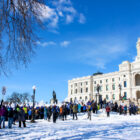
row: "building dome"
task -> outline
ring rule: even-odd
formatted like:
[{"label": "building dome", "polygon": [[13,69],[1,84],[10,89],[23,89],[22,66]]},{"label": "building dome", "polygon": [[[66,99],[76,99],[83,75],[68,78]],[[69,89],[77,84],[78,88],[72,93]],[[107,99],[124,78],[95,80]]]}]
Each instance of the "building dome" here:
[{"label": "building dome", "polygon": [[93,74],[93,76],[102,75],[104,73],[100,72],[97,72]]}]

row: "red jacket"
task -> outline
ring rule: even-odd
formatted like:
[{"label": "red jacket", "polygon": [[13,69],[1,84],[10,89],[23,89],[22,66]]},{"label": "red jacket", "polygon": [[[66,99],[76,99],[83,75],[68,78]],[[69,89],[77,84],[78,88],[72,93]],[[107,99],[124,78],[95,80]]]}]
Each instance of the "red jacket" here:
[{"label": "red jacket", "polygon": [[110,107],[108,105],[106,108],[106,112],[110,112]]}]

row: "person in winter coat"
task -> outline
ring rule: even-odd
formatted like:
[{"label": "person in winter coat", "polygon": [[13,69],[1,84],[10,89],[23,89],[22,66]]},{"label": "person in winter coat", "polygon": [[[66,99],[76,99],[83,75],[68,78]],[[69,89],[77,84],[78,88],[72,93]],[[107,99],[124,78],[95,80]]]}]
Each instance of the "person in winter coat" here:
[{"label": "person in winter coat", "polygon": [[44,107],[44,119],[47,120],[47,107]]},{"label": "person in winter coat", "polygon": [[61,106],[60,109],[59,118],[62,118],[63,120],[63,106]]},{"label": "person in winter coat", "polygon": [[91,105],[91,106],[93,113],[95,113],[94,102],[94,100]]},{"label": "person in winter coat", "polygon": [[5,121],[7,113],[6,107],[4,105],[1,107],[1,111],[0,115],[1,113],[1,117],[0,128],[2,123],[3,123],[3,128],[5,128]]},{"label": "person in winter coat", "polygon": [[75,104],[73,106],[73,121],[76,116],[76,121],[78,119],[77,114],[78,110],[78,106],[79,105]]},{"label": "person in winter coat", "polygon": [[88,115],[88,119],[92,120],[91,119],[91,105],[88,105],[87,107]]},{"label": "person in winter coat", "polygon": [[32,111],[31,107],[28,111],[28,119],[31,120],[32,116]]},{"label": "person in winter coat", "polygon": [[70,113],[70,104],[68,104],[66,105],[67,109],[67,115],[71,114]]},{"label": "person in winter coat", "polygon": [[119,114],[121,115],[123,112],[123,108],[121,104],[119,107]]},{"label": "person in winter coat", "polygon": [[18,112],[17,110],[18,114],[19,127],[21,127],[21,122],[22,122],[24,127],[26,127],[25,120],[25,113],[23,109],[19,107],[18,109],[17,107]]},{"label": "person in winter coat", "polygon": [[57,120],[58,113],[56,105],[54,105],[52,109],[53,117],[53,123],[56,123],[56,118]]},{"label": "person in winter coat", "polygon": [[138,114],[138,110],[139,110],[137,105],[136,108],[136,114]]},{"label": "person in winter coat", "polygon": [[95,101],[94,106],[95,112],[97,115],[98,110],[97,103]]},{"label": "person in winter coat", "polygon": [[13,123],[15,126],[16,119],[17,121],[18,116],[16,108],[14,108],[13,111]]},{"label": "person in winter coat", "polygon": [[81,110],[81,104],[79,102],[78,107],[78,111],[80,114]]},{"label": "person in winter coat", "polygon": [[132,105],[130,103],[129,110],[129,115],[133,114],[132,113]]},{"label": "person in winter coat", "polygon": [[83,112],[86,112],[86,105],[84,103],[83,108]]},{"label": "person in winter coat", "polygon": [[66,105],[63,105],[62,108],[62,118],[63,122],[65,118],[66,121],[67,117],[67,109]]},{"label": "person in winter coat", "polygon": [[106,107],[107,117],[111,116],[110,115],[110,108],[108,104]]},{"label": "person in winter coat", "polygon": [[100,104],[97,105],[97,110],[101,109],[100,108]]},{"label": "person in winter coat", "polygon": [[118,110],[118,106],[117,102],[115,102],[114,111],[117,112]]},{"label": "person in winter coat", "polygon": [[125,105],[124,108],[124,114],[127,115],[127,105]]},{"label": "person in winter coat", "polygon": [[25,118],[27,121],[28,117],[28,110],[26,106],[24,105],[23,109],[25,114]]},{"label": "person in winter coat", "polygon": [[13,112],[14,113],[12,108],[10,106],[8,109],[8,127],[11,128],[12,128],[13,118],[13,114],[14,116]]},{"label": "person in winter coat", "polygon": [[51,106],[49,106],[48,109],[47,114],[48,120],[49,122],[52,114],[51,110]]},{"label": "person in winter coat", "polygon": [[133,105],[133,114],[136,115],[137,110],[136,112],[136,107],[137,106]]}]

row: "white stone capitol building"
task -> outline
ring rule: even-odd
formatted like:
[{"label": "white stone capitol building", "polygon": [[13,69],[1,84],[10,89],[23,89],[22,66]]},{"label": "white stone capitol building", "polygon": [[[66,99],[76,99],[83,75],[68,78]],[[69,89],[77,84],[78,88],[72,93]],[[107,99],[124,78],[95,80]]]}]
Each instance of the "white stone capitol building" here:
[{"label": "white stone capitol building", "polygon": [[137,44],[136,49],[137,47],[137,55],[135,61],[131,63],[128,61],[121,62],[123,63],[119,65],[119,71],[105,74],[99,73],[94,74],[90,76],[78,78],[74,78],[74,79],[68,81],[68,101],[76,101],[74,100],[81,101],[87,101],[92,99],[97,100],[97,97],[99,97],[97,93],[97,86],[100,86],[100,90],[99,92],[100,96],[102,99],[106,99],[108,101],[112,100],[117,101],[123,98],[124,99],[139,100],[140,98],[140,39],[139,37]]}]

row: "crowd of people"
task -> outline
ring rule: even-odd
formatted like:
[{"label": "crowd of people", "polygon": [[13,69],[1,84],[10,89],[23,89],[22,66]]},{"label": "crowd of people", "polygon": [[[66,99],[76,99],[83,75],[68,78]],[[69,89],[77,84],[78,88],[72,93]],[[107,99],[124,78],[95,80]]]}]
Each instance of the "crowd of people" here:
[{"label": "crowd of people", "polygon": [[23,108],[25,107],[21,107],[17,105],[14,109],[10,106],[6,106],[3,104],[3,100],[0,105],[0,130],[2,127],[5,128],[5,121],[9,120],[8,121],[8,127],[11,128],[12,128],[12,124],[16,124],[15,123],[18,119],[19,125],[19,127],[21,127],[21,123],[23,123],[23,126],[26,127],[26,122],[25,124],[26,118],[26,111],[28,111]]},{"label": "crowd of people", "polygon": [[73,120],[75,119],[77,120],[78,118],[77,113],[87,112],[87,118],[91,120],[92,113],[93,113],[97,114],[99,109],[103,109],[102,108],[106,109],[107,116],[109,117],[111,111],[116,112],[118,112],[121,116],[122,114],[126,115],[129,111],[130,116],[132,114],[136,115],[138,112],[138,106],[133,105],[135,104],[131,104],[128,106],[123,104],[119,105],[118,106],[117,102],[113,103],[107,102],[109,103],[104,102],[100,103],[97,104],[94,100],[90,101],[89,101],[85,104],[81,102],[82,103],[65,103],[60,106],[54,105],[44,106],[40,107],[36,107],[34,111],[36,113],[33,115],[33,108],[29,106],[23,105],[25,106],[21,106],[17,105],[13,108],[10,106],[5,106],[3,102],[1,102],[0,107],[0,129],[3,128],[5,128],[5,121],[8,121],[8,127],[11,128],[12,128],[12,124],[14,124],[14,126],[17,121],[19,122],[19,127],[21,127],[21,123],[23,123],[23,127],[26,127],[26,120],[31,120],[33,116],[35,117],[35,119],[42,119],[46,120],[51,121],[51,117],[54,123],[56,123],[56,120],[59,119],[64,120],[62,121],[67,120],[67,115],[71,115]]}]

